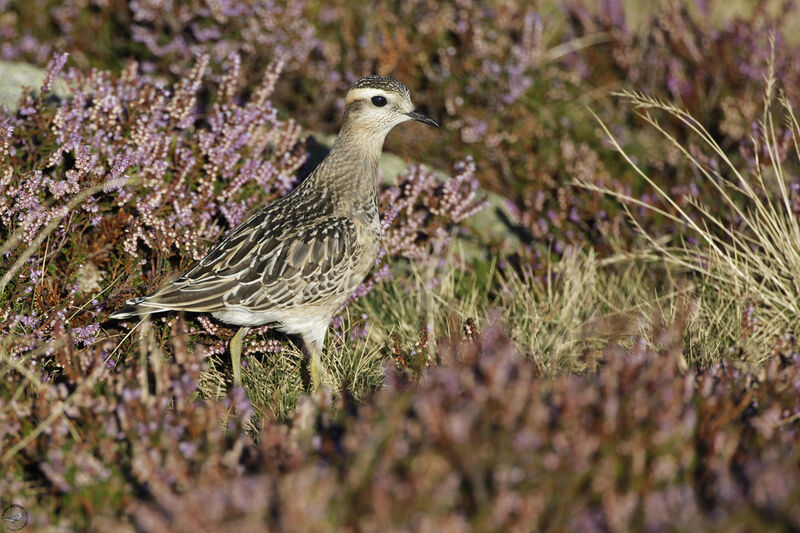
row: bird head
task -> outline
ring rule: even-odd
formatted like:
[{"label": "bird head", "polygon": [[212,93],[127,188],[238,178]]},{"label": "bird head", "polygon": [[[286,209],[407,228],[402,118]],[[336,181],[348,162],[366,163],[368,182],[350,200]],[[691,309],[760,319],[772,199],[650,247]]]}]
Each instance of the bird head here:
[{"label": "bird head", "polygon": [[416,120],[439,128],[439,124],[416,108],[412,102],[409,89],[402,83],[389,77],[374,75],[369,75],[357,81],[347,94],[345,101],[345,113],[346,121],[354,121],[358,126],[384,135],[396,125],[409,120]]}]

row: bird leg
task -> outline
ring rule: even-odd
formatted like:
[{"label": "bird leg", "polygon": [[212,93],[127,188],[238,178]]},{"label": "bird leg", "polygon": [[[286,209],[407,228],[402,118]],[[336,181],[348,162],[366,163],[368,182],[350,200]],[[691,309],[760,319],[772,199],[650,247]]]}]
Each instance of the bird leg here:
[{"label": "bird leg", "polygon": [[[304,355],[304,359],[308,359],[308,368],[310,376],[311,386],[312,391],[318,390],[325,380],[326,371],[321,360],[322,348],[324,337],[314,336],[306,334],[301,334]],[[308,387],[308,382],[304,379],[304,385]]]},{"label": "bird leg", "polygon": [[311,355],[309,363],[313,391],[318,390],[323,381],[323,377],[325,374],[325,370],[321,361],[321,350],[312,343],[310,349]]},{"label": "bird leg", "polygon": [[243,340],[249,330],[249,327],[243,326],[237,332],[230,341],[230,350],[233,374],[234,382],[235,385],[241,385],[241,362],[242,346]]}]

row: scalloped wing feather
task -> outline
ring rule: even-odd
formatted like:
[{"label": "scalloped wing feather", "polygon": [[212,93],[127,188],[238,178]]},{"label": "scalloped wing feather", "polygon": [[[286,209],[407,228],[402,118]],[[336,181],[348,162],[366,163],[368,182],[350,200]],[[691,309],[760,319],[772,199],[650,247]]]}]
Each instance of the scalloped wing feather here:
[{"label": "scalloped wing feather", "polygon": [[150,310],[179,310],[201,312],[219,311],[235,307],[257,312],[277,308],[286,309],[306,305],[314,305],[339,296],[342,290],[347,290],[344,278],[355,266],[357,261],[355,252],[357,235],[355,225],[351,220],[341,217],[326,217],[309,225],[292,230],[283,224],[275,224],[268,230],[269,222],[279,222],[262,211],[250,219],[219,244],[196,266],[139,303],[140,307]]}]

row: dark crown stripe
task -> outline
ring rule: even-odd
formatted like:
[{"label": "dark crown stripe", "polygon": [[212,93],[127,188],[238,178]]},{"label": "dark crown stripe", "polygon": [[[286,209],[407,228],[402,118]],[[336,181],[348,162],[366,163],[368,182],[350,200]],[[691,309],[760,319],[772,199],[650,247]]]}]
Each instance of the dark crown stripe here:
[{"label": "dark crown stripe", "polygon": [[369,75],[362,78],[353,85],[352,89],[373,88],[406,94],[410,90],[402,83],[392,78],[376,75]]}]

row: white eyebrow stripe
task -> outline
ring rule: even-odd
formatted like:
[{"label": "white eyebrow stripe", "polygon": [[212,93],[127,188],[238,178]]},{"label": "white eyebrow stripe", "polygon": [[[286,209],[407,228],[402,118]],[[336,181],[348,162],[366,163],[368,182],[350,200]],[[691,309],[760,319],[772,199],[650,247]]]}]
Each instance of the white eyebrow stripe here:
[{"label": "white eyebrow stripe", "polygon": [[353,89],[349,91],[345,100],[345,106],[355,100],[371,98],[373,96],[380,95],[386,97],[388,101],[391,97],[391,94],[387,91],[376,88],[360,88],[356,89]]}]

